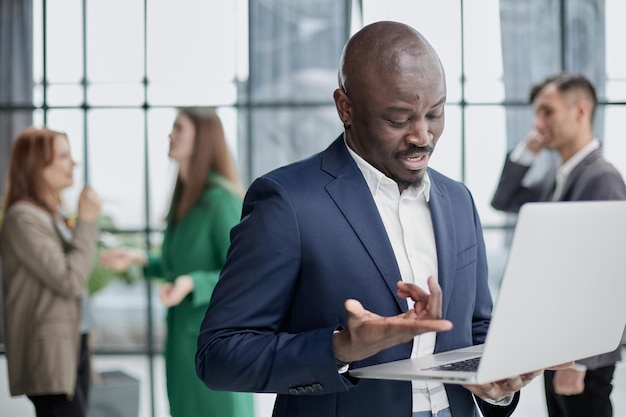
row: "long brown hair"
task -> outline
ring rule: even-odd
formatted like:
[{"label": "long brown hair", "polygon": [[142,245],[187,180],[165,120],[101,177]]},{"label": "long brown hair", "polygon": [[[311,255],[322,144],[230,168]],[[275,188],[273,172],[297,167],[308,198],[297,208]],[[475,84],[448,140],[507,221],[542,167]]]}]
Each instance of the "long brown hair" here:
[{"label": "long brown hair", "polygon": [[3,209],[4,216],[13,204],[21,200],[29,201],[54,214],[61,203],[61,195],[47,184],[43,178],[43,170],[53,162],[55,138],[61,136],[67,139],[67,134],[44,128],[36,128],[31,126],[24,129],[17,136],[12,145],[6,182],[6,194]]},{"label": "long brown hair", "polygon": [[178,113],[187,116],[193,123],[195,131],[193,150],[189,168],[189,177],[183,185],[179,175],[176,182],[172,200],[172,207],[176,206],[175,219],[182,219],[196,202],[206,186],[206,178],[209,172],[215,172],[228,180],[239,193],[241,193],[241,187],[234,162],[228,148],[221,120],[213,107],[178,108]]}]

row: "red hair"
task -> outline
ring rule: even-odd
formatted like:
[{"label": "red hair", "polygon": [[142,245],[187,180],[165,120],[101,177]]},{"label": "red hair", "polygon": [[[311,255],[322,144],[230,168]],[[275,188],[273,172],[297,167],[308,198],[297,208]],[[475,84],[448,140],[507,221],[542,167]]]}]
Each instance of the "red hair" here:
[{"label": "red hair", "polygon": [[54,151],[55,139],[58,135],[67,139],[67,134],[44,128],[27,127],[18,134],[12,145],[6,182],[6,193],[3,210],[5,215],[11,206],[19,201],[29,201],[51,213],[55,213],[61,201],[61,195],[47,184],[43,178],[42,171],[54,161]]}]

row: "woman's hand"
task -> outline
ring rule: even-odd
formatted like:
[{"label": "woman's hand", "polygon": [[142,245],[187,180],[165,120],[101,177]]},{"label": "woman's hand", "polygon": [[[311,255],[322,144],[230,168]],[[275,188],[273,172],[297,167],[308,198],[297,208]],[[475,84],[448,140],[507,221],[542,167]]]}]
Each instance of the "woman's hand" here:
[{"label": "woman's hand", "polygon": [[172,283],[168,283],[164,284],[160,291],[160,299],[166,307],[171,307],[179,304],[187,295],[193,291],[194,287],[193,278],[189,275],[181,275]]},{"label": "woman's hand", "polygon": [[85,186],[81,192],[79,198],[77,215],[78,219],[83,221],[92,223],[96,221],[100,213],[101,203],[99,198],[95,191],[91,187]]},{"label": "woman's hand", "polygon": [[134,249],[122,249],[108,249],[101,252],[99,257],[101,262],[104,266],[117,272],[124,272],[133,264],[145,265],[147,261],[145,253],[142,251]]}]

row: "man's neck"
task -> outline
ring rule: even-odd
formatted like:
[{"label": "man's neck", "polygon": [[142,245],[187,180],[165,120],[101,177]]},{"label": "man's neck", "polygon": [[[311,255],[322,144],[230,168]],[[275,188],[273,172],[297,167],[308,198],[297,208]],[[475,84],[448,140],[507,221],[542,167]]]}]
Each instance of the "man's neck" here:
[{"label": "man's neck", "polygon": [[593,140],[593,134],[589,134],[576,140],[572,142],[566,146],[561,147],[558,151],[561,159],[561,162],[564,163],[576,154],[586,146]]}]

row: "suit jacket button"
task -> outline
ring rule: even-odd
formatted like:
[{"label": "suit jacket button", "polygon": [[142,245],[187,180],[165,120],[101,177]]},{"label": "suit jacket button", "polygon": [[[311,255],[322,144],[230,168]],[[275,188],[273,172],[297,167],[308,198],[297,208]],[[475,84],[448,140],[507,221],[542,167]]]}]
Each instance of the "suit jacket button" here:
[{"label": "suit jacket button", "polygon": [[305,390],[304,387],[300,387],[302,386],[298,387],[297,388],[298,394],[303,394],[307,392]]},{"label": "suit jacket button", "polygon": [[298,394],[298,390],[295,388],[290,388],[289,391],[289,393],[293,395],[297,395]]},{"label": "suit jacket button", "polygon": [[314,392],[314,390],[312,386],[306,386],[305,389],[306,393],[309,393],[310,394]]},{"label": "suit jacket button", "polygon": [[316,383],[312,385],[312,390],[313,388],[314,392],[319,392],[323,390],[322,384]]}]

